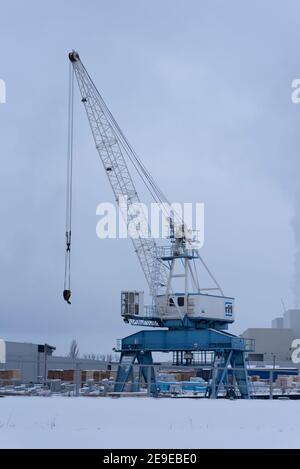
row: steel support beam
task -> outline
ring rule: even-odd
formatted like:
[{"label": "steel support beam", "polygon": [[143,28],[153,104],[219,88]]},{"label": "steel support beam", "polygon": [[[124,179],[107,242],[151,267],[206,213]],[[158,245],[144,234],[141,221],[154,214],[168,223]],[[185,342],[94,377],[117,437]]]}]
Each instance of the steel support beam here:
[{"label": "steel support beam", "polygon": [[[125,384],[131,377],[130,373],[133,372],[133,364],[137,363],[141,366],[138,381],[140,386],[142,378],[149,386],[149,379],[151,379],[151,394],[155,394],[157,391],[155,374],[153,365],[152,352],[175,352],[177,357],[187,352],[211,352],[215,354],[215,373],[212,387],[209,394],[218,397],[222,385],[225,385],[225,381],[229,370],[230,369],[241,396],[241,398],[250,398],[247,371],[245,361],[245,354],[247,349],[245,340],[223,331],[211,329],[199,329],[157,330],[141,331],[124,338],[121,341],[120,350],[121,354],[115,387],[115,391],[120,391],[124,390]],[[148,370],[149,365],[151,368],[151,377]]]}]

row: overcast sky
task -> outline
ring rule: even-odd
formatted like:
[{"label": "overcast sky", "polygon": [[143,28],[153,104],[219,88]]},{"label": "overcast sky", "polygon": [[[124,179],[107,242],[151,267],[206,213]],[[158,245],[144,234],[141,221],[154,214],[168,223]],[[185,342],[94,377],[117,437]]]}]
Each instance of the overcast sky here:
[{"label": "overcast sky", "polygon": [[282,313],[280,298],[284,298],[287,307],[292,307],[295,245],[292,221],[297,214],[299,188],[300,152],[300,106],[291,102],[291,80],[300,77],[300,4],[296,1],[263,1],[143,0],[33,1],[0,0],[0,78],[7,82],[7,104],[0,104],[1,204],[0,269],[0,335],[3,339],[52,343],[59,353],[67,352],[72,338],[77,338],[81,352],[109,352],[117,339],[136,331],[134,327],[123,324],[120,315],[120,290],[125,289],[146,289],[145,282],[129,241],[101,240],[96,238],[96,205],[102,201],[113,201],[112,193],[93,144],[91,133],[76,88],[72,307],[62,301],[64,261],[68,67],[67,53],[73,48],[78,50],[84,63],[123,130],[163,190],[172,201],[205,202],[205,244],[201,253],[228,295],[236,297],[236,322],[230,331],[238,333],[249,327],[268,327],[272,318]]}]

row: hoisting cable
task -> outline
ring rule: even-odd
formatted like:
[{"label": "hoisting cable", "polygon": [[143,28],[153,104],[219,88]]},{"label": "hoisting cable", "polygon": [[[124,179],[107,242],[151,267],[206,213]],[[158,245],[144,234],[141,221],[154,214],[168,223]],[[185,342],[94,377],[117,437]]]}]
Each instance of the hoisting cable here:
[{"label": "hoisting cable", "polygon": [[65,233],[66,239],[65,264],[64,286],[63,297],[68,304],[71,304],[70,300],[71,294],[71,239],[72,217],[72,183],[73,161],[73,131],[74,87],[74,72],[71,62],[69,68],[69,83],[68,106],[68,133],[67,156],[67,182],[66,205],[66,229]]}]

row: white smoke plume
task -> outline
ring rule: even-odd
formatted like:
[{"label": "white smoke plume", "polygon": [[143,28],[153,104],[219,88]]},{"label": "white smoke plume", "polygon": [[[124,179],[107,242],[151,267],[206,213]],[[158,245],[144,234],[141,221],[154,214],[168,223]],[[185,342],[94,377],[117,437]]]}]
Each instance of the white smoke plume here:
[{"label": "white smoke plume", "polygon": [[299,308],[300,304],[300,190],[298,190],[295,200],[294,211],[294,216],[292,220],[292,226],[294,235],[295,247],[294,267],[294,271],[292,287],[294,306],[295,308]]}]

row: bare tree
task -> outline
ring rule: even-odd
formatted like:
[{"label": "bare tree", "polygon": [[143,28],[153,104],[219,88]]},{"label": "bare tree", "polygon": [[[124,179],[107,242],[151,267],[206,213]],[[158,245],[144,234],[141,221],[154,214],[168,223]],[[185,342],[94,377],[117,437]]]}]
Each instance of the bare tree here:
[{"label": "bare tree", "polygon": [[91,360],[95,360],[97,359],[96,354],[92,353],[85,353],[83,356],[83,358]]},{"label": "bare tree", "polygon": [[78,358],[79,354],[79,348],[76,340],[74,339],[73,339],[70,346],[69,357],[73,359],[74,359]]},{"label": "bare tree", "polygon": [[94,360],[103,361],[110,361],[114,358],[112,358],[112,354],[107,354],[107,355],[99,353],[95,354],[96,353],[84,353],[83,356],[84,359]]}]

